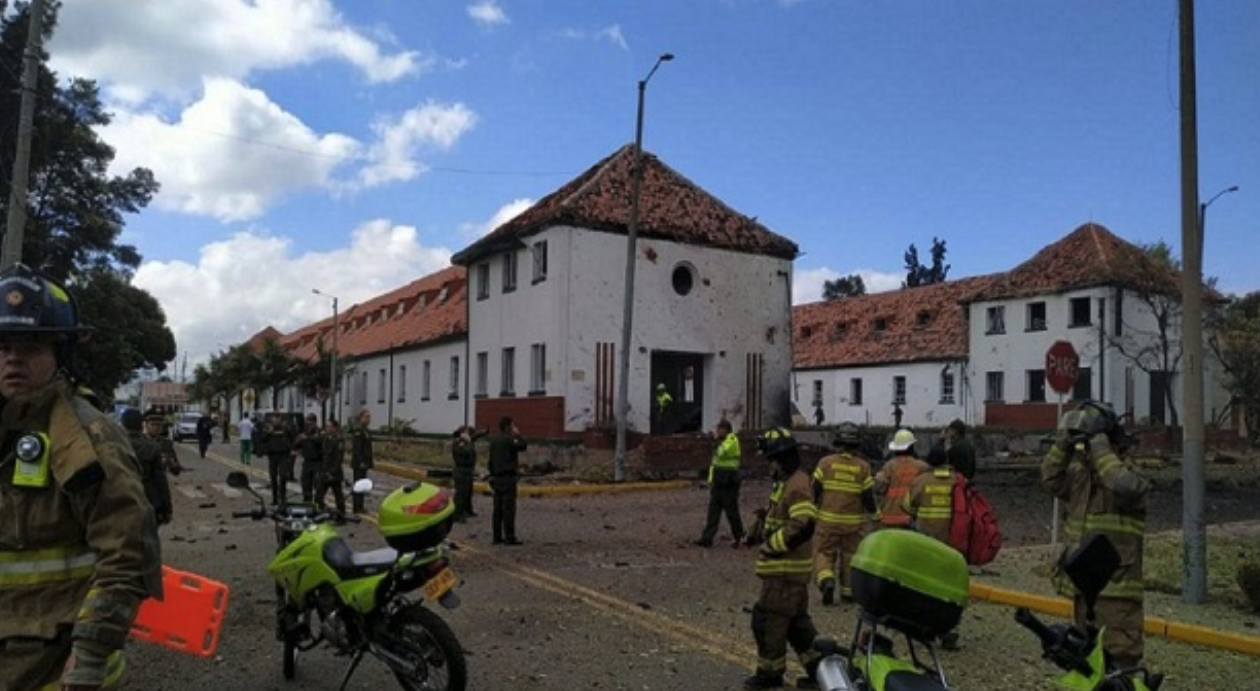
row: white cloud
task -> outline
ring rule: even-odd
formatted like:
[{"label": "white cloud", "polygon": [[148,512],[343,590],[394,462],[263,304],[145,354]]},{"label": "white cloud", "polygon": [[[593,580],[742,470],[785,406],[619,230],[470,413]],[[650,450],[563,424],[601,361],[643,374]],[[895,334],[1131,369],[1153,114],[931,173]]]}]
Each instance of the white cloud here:
[{"label": "white cloud", "polygon": [[535,204],[535,200],[527,198],[518,198],[500,207],[487,221],[479,223],[466,223],[459,228],[460,235],[470,242],[477,240],[509,221]]},{"label": "white cloud", "polygon": [[455,144],[462,135],[471,130],[477,120],[476,114],[462,104],[445,105],[430,102],[408,111],[395,120],[381,118],[372,126],[378,139],[367,154],[368,164],[359,172],[359,183],[369,187],[393,181],[411,180],[424,171],[424,165],[416,159],[417,150],[424,145],[430,145],[445,151]]},{"label": "white cloud", "polygon": [[862,277],[868,294],[879,293],[899,289],[904,275],[885,273],[867,269],[859,269],[842,273],[828,267],[817,267],[813,268],[796,268],[794,272],[792,304],[798,305],[822,300],[824,282],[855,273]]},{"label": "white cloud", "polygon": [[381,45],[348,25],[329,0],[93,0],[89,2],[67,2],[62,8],[50,50],[53,69],[62,73],[99,79],[115,97],[134,104],[156,92],[169,97],[183,96],[207,75],[241,79],[255,71],[287,68],[327,59],[344,60],[359,69],[371,83],[389,82],[431,68],[438,60],[410,51],[387,52]]},{"label": "white cloud", "polygon": [[110,125],[102,130],[102,137],[117,149],[115,170],[129,170],[137,166],[151,168],[163,186],[155,201],[160,208],[232,221],[256,218],[285,193],[305,188],[331,186],[333,171],[362,150],[358,142],[344,134],[316,134],[295,116],[269,100],[265,93],[226,79],[207,80],[203,97],[184,110],[176,123],[168,123],[156,114],[119,111]]},{"label": "white cloud", "polygon": [[509,23],[509,19],[502,9],[495,0],[481,0],[468,6],[467,11],[470,17],[476,22],[485,26],[491,26]]},{"label": "white cloud", "polygon": [[325,252],[308,252],[294,257],[292,239],[243,231],[202,248],[196,265],[180,261],[143,263],[135,274],[134,284],[152,294],[162,306],[180,350],[193,362],[203,362],[210,354],[248,338],[269,325],[286,332],[331,315],[329,299],[312,294],[312,287],[338,297],[340,308],[344,309],[450,265],[451,251],[441,247],[426,247],[420,242],[417,229],[380,219],[366,222],[353,231],[350,246]]},{"label": "white cloud", "polygon": [[629,51],[628,43],[625,39],[619,24],[615,24],[604,28],[591,31],[573,28],[566,28],[561,30],[558,35],[562,38],[575,41],[607,41],[623,50]]}]

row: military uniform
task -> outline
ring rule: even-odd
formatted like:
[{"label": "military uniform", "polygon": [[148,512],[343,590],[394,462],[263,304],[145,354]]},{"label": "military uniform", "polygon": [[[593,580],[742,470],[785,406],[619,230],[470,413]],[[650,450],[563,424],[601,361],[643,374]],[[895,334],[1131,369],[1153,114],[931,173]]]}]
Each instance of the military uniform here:
[{"label": "military uniform", "polygon": [[784,480],[775,482],[765,517],[766,543],[761,547],[755,566],[755,573],[761,580],[760,594],[753,608],[752,627],[758,651],[756,674],[744,685],[748,688],[771,688],[785,673],[787,648],[790,644],[811,676],[820,656],[812,646],[817,631],[808,612],[809,599],[808,588],[812,567],[811,547],[816,513],[809,476],[798,468]]},{"label": "military uniform", "polygon": [[[1103,644],[1108,657],[1119,668],[1136,667],[1144,656],[1143,625],[1143,544],[1149,481],[1138,473],[1134,465],[1113,452],[1106,434],[1096,434],[1086,442],[1061,439],[1044,457],[1041,469],[1041,482],[1045,490],[1065,503],[1065,534],[1067,542],[1059,564],[1085,535],[1101,533],[1112,542],[1120,557],[1120,567],[1100,595],[1095,608],[1098,621],[1106,629]],[[1053,580],[1060,593],[1074,600],[1077,625],[1085,624],[1085,604],[1068,578],[1057,568]]]},{"label": "military uniform", "polygon": [[161,595],[159,546],[154,518],[142,486],[140,468],[121,429],[84,401],[73,397],[68,382],[56,378],[50,385],[7,401],[0,417],[0,432],[4,441],[0,475],[0,613],[0,691],[58,689],[67,658],[105,660],[106,688],[115,684],[123,671],[122,651],[141,600]]},{"label": "military uniform", "polygon": [[[370,431],[363,427],[357,427],[351,435],[351,460],[352,478],[354,482],[367,478],[368,472],[374,465],[372,442]],[[358,513],[363,513],[365,509],[364,503],[365,499],[364,495],[356,493],[352,495],[353,512]]]},{"label": "military uniform", "polygon": [[272,494],[272,504],[280,504],[286,499],[288,482],[293,479],[293,440],[289,431],[283,423],[270,422],[265,426],[258,440],[258,448],[268,458],[268,471]]},{"label": "military uniform", "polygon": [[162,448],[157,440],[138,432],[129,432],[127,436],[140,467],[144,491],[154,512],[157,525],[164,525],[170,522],[173,509],[169,484]]},{"label": "military uniform", "polygon": [[456,520],[463,520],[467,517],[478,515],[473,511],[472,498],[472,493],[476,462],[475,444],[471,432],[466,440],[463,434],[463,427],[455,437],[452,447],[454,497]]},{"label": "military uniform", "polygon": [[491,439],[488,455],[488,469],[493,496],[492,521],[492,543],[520,544],[516,532],[516,515],[517,491],[519,480],[519,453],[527,448],[527,442],[520,436],[501,429],[500,434]]},{"label": "military uniform", "polygon": [[814,575],[817,585],[824,595],[824,604],[831,604],[838,579],[842,597],[851,597],[849,563],[860,542],[878,516],[874,495],[874,481],[869,462],[846,451],[825,457],[819,463],[813,474],[813,494],[818,507],[816,530],[814,538]]},{"label": "military uniform", "polygon": [[304,502],[312,502],[321,471],[323,460],[323,447],[322,436],[319,430],[312,425],[299,435],[294,444],[302,458],[300,482],[302,494]]},{"label": "military uniform", "polygon": [[327,492],[331,489],[333,493],[337,513],[345,516],[344,471],[344,441],[340,432],[333,432],[324,434],[322,441],[322,465],[320,470],[315,498],[319,505],[324,506]]}]

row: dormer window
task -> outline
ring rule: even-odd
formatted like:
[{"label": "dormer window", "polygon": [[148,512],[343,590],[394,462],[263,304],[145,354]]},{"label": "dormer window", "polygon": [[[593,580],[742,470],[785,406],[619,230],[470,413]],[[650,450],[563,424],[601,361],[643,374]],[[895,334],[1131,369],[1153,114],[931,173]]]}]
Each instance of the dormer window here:
[{"label": "dormer window", "polygon": [[931,312],[923,309],[916,314],[916,326],[919,328],[925,328],[931,324],[933,316]]},{"label": "dormer window", "polygon": [[884,317],[875,318],[872,325],[875,332],[882,332],[888,330],[888,319]]},{"label": "dormer window", "polygon": [[843,339],[847,336],[848,328],[848,323],[841,322],[834,325],[832,332],[832,340],[838,341]]},{"label": "dormer window", "polygon": [[813,330],[811,326],[806,325],[801,328],[800,337],[803,340],[810,338],[812,336]]},{"label": "dormer window", "polygon": [[449,295],[449,290],[447,285],[443,285],[440,290],[437,299],[439,303],[444,303],[447,299]]}]

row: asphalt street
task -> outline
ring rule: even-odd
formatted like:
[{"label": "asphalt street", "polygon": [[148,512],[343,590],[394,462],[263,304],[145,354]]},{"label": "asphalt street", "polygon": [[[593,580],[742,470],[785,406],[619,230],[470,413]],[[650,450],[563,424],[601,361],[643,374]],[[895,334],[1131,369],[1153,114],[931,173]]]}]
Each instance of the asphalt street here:
[{"label": "asphalt street", "polygon": [[[517,530],[524,546],[490,546],[489,497],[476,496],[477,517],[456,526],[451,536],[452,563],[462,579],[460,609],[438,612],[450,623],[467,652],[471,689],[545,689],[706,690],[735,689],[754,666],[755,654],[748,614],[757,592],[750,549],[732,549],[724,525],[717,546],[705,550],[692,545],[702,526],[707,494],[699,489],[522,499]],[[128,688],[188,691],[235,689],[337,689],[349,661],[321,648],[301,655],[295,682],[282,679],[279,642],[273,636],[274,590],[264,569],[275,549],[270,523],[231,519],[231,511],[250,508],[255,500],[225,485],[227,471],[237,468],[235,445],[213,445],[209,459],[198,459],[194,445],[180,444],[179,453],[188,471],[173,479],[175,521],[162,529],[164,563],[227,583],[232,591],[220,646],[213,658],[197,658],[139,642],[131,646]],[[1053,669],[1041,659],[1034,639],[1012,621],[1009,608],[973,602],[962,624],[964,649],[941,657],[952,686],[962,689],[1048,688]],[[1176,689],[1211,680],[1210,688],[1242,688],[1260,675],[1260,659],[1183,645],[1194,654],[1176,672]],[[819,630],[845,640],[852,632],[855,614],[847,607],[822,608],[815,599],[812,609]],[[348,689],[398,688],[382,664],[365,659]],[[373,523],[366,522],[346,527],[344,535],[361,550],[384,546]],[[755,481],[746,483],[743,500],[746,516],[764,499],[769,485]],[[369,501],[369,509],[403,480],[374,474],[377,487]],[[251,467],[257,490],[265,488],[265,471],[257,458]],[[1152,657],[1174,644],[1150,642]]]}]

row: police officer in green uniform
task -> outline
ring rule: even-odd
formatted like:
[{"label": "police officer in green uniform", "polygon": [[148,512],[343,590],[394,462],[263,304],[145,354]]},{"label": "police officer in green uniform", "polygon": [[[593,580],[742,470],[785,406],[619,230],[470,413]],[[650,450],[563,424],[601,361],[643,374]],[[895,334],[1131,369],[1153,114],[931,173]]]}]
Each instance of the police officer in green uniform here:
[{"label": "police officer in green uniform", "polygon": [[159,547],[155,520],[144,492],[139,465],[121,428],[76,395],[69,374],[75,344],[84,331],[73,298],[60,286],[22,265],[0,271],[0,393],[5,401],[0,416],[0,614],[0,691],[114,688],[124,669],[122,651],[142,599],[161,595]]},{"label": "police officer in green uniform", "polygon": [[142,472],[142,482],[146,495],[153,509],[157,523],[163,526],[171,521],[173,508],[166,467],[163,457],[163,450],[157,440],[143,433],[144,422],[142,413],[136,409],[128,409],[121,416],[122,424]]}]

